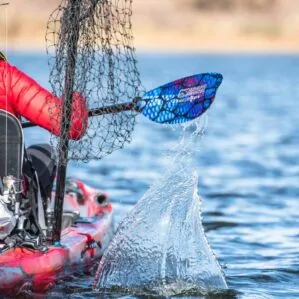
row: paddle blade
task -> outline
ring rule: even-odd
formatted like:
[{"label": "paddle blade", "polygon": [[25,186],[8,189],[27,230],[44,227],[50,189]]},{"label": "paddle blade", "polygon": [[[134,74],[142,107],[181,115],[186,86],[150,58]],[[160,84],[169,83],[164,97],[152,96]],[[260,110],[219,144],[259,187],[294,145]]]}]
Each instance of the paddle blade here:
[{"label": "paddle blade", "polygon": [[157,123],[170,124],[178,124],[193,120],[203,114],[212,104],[216,94],[217,89],[220,85],[223,78],[221,74],[215,73],[204,73],[180,79],[157,88],[146,93],[137,103],[137,107],[144,116]]}]

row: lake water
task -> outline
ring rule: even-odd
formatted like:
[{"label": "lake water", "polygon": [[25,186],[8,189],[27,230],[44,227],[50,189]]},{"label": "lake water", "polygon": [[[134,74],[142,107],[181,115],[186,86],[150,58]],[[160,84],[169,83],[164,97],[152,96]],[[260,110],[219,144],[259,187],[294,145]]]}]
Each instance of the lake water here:
[{"label": "lake water", "polygon": [[[236,298],[299,298],[299,199],[299,103],[299,56],[285,55],[245,55],[139,54],[139,65],[144,86],[148,90],[175,79],[196,73],[211,71],[223,73],[224,80],[214,104],[209,113],[208,129],[197,154],[197,161],[199,172],[199,192],[203,199],[203,220],[208,239],[220,263],[224,268],[229,287],[236,292]],[[69,175],[73,175],[109,192],[115,205],[115,219],[117,224],[159,176],[167,163],[166,152],[175,145],[179,137],[179,133],[152,123],[140,117],[131,144],[101,161],[80,165],[72,163],[69,168]],[[92,293],[91,286],[93,280],[91,276],[76,276],[65,280],[49,294],[49,298],[103,298],[103,294]],[[40,54],[15,54],[10,57],[12,62],[31,75],[48,88],[46,57]],[[48,135],[38,129],[28,129],[26,132],[27,144],[48,140]],[[134,298],[133,295],[110,294],[107,298]]]}]

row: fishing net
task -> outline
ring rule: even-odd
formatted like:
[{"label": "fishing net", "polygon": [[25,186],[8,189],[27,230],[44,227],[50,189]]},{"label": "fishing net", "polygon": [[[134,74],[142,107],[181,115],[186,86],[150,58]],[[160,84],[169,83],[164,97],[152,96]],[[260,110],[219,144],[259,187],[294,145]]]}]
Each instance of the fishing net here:
[{"label": "fishing net", "polygon": [[[49,102],[50,111],[53,127],[61,127],[61,133],[58,140],[53,134],[52,145],[60,155],[59,151],[67,152],[68,146],[68,156],[63,163],[70,159],[87,162],[92,159],[100,159],[118,149],[122,148],[126,142],[130,141],[132,132],[135,124],[136,111],[132,110],[124,111],[109,110],[111,106],[131,101],[138,96],[141,84],[135,56],[135,50],[132,44],[132,27],[131,23],[132,7],[132,0],[63,0],[57,9],[51,14],[47,26],[46,39],[50,70],[50,82],[54,95],[63,100],[64,107],[57,103]],[[107,107],[104,115],[89,117],[86,133],[79,141],[68,140],[71,133],[78,138],[84,130],[80,124],[80,111],[82,107],[81,98],[85,99],[89,110]],[[63,141],[67,141],[67,145],[62,146]],[[57,118],[57,110],[61,112]]]}]

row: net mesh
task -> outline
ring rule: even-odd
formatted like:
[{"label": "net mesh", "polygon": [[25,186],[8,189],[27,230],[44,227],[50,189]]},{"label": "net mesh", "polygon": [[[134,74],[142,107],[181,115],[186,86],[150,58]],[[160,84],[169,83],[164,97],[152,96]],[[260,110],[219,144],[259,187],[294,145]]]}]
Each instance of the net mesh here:
[{"label": "net mesh", "polygon": [[126,142],[130,141],[132,132],[135,124],[136,111],[132,110],[126,111],[105,110],[105,115],[89,117],[86,133],[83,119],[87,115],[81,112],[84,104],[81,98],[85,99],[88,109],[108,107],[123,103],[130,102],[139,95],[139,90],[141,85],[134,48],[132,44],[132,27],[131,23],[132,7],[132,0],[63,0],[57,9],[51,14],[47,26],[46,39],[50,70],[50,82],[54,95],[62,100],[63,105],[59,102],[49,103],[50,114],[52,115],[53,127],[61,127],[59,139],[53,135],[52,144],[58,153],[67,149],[60,144],[69,138],[78,139],[83,135],[80,140],[70,140],[68,146],[68,159],[77,160],[87,162],[92,159],[100,159],[118,149],[122,148]]}]

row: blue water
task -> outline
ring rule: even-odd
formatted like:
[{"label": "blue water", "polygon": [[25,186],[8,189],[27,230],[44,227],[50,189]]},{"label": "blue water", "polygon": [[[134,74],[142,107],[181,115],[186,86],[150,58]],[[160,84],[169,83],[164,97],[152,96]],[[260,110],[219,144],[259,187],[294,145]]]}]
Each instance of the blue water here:
[{"label": "blue water", "polygon": [[[195,73],[215,71],[223,74],[224,80],[214,104],[209,113],[209,123],[205,138],[201,143],[197,158],[199,173],[199,192],[203,199],[203,220],[209,242],[225,271],[229,287],[236,292],[236,298],[299,298],[299,264],[298,260],[299,252],[299,145],[299,55],[240,55],[140,54],[139,65],[144,86],[149,90],[169,81]],[[131,144],[101,161],[82,165],[70,164],[69,174],[84,180],[94,186],[108,191],[115,203],[115,219],[117,224],[161,173],[167,162],[165,153],[177,143],[178,133],[150,122],[140,117]],[[94,294],[91,289],[92,276],[77,276],[64,280],[54,289],[49,298],[102,298],[103,294]],[[11,61],[30,74],[41,83],[48,87],[46,57],[42,55],[14,53],[11,57]],[[48,135],[37,129],[27,129],[26,134],[28,144],[47,140]],[[106,297],[134,298],[134,296],[114,294]]]}]

